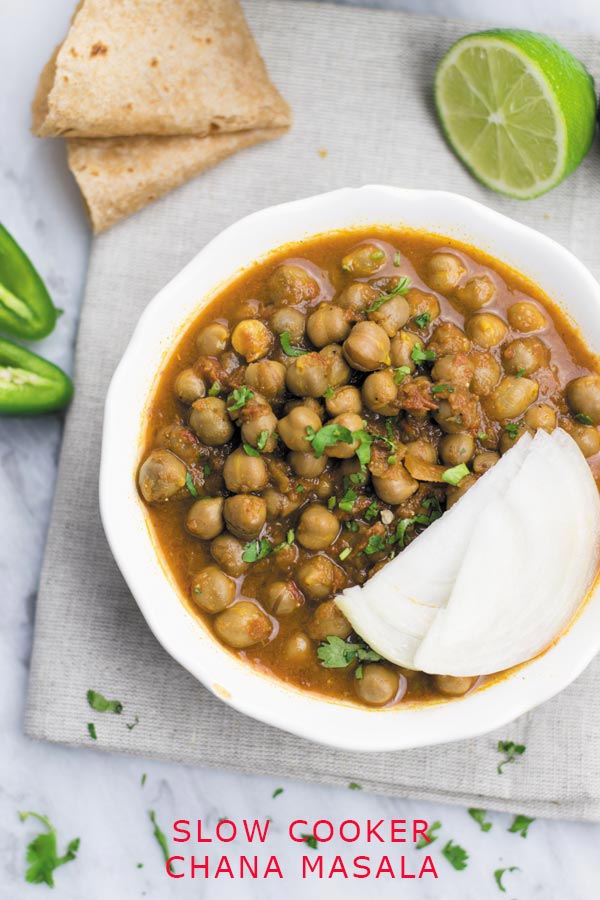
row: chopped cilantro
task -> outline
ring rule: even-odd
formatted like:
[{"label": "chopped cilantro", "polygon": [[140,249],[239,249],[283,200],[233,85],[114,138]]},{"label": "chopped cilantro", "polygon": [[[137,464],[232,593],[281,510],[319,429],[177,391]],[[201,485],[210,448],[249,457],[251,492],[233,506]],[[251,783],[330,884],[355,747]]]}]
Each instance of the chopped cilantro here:
[{"label": "chopped cilantro", "polygon": [[370,258],[372,261],[376,261],[385,257],[385,252],[381,250],[377,250],[370,254]]},{"label": "chopped cilantro", "polygon": [[251,457],[260,457],[260,452],[251,445],[247,443],[243,443],[243,448],[246,454]]},{"label": "chopped cilantro", "polygon": [[334,393],[334,390],[332,386],[329,386],[324,393],[323,396],[326,400],[332,397]]},{"label": "chopped cilantro", "polygon": [[373,500],[365,512],[365,520],[370,521],[378,515],[379,509],[378,502],[375,500]]},{"label": "chopped cilantro", "polygon": [[380,534],[375,534],[370,536],[363,552],[368,555],[372,555],[384,551],[388,549],[386,538]]},{"label": "chopped cilantro", "polygon": [[458,486],[463,479],[465,477],[470,474],[468,468],[464,462],[460,464],[448,469],[442,473],[442,480],[447,483],[453,486]]},{"label": "chopped cilantro", "polygon": [[141,786],[144,787],[147,779],[147,774],[145,773],[143,773],[141,777]]},{"label": "chopped cilantro", "polygon": [[354,661],[363,662],[378,662],[382,657],[363,643],[349,643],[336,636],[329,636],[321,644],[317,650],[317,655],[323,668],[345,668]]},{"label": "chopped cilantro", "polygon": [[310,352],[301,348],[293,347],[291,343],[291,334],[287,331],[285,331],[280,334],[280,341],[282,349],[287,356],[294,357],[298,357]]},{"label": "chopped cilantro", "polygon": [[430,323],[431,317],[430,313],[426,312],[421,314],[414,317],[414,321],[419,328],[422,329],[426,327]]},{"label": "chopped cilantro", "polygon": [[356,532],[359,530],[359,526],[357,522],[351,520],[345,523],[345,527],[352,532]]},{"label": "chopped cilantro", "polygon": [[208,392],[208,396],[214,397],[220,394],[222,389],[221,384],[216,380],[211,386]]},{"label": "chopped cilantro", "polygon": [[364,429],[360,429],[352,433],[353,438],[359,440],[359,445],[356,450],[356,455],[363,470],[369,464],[371,457],[371,443],[376,438]]},{"label": "chopped cilantro", "polygon": [[488,439],[488,437],[487,433],[483,432],[481,432],[477,434],[477,438],[481,441],[484,441]]},{"label": "chopped cilantro", "polygon": [[351,444],[355,441],[352,432],[344,426],[335,423],[323,426],[317,431],[308,426],[306,429],[306,440],[312,444],[313,450],[316,458],[322,457],[326,447],[334,445],[338,443],[347,443]]},{"label": "chopped cilantro", "polygon": [[434,834],[442,827],[441,821],[435,821],[430,825],[425,834],[420,836],[415,849],[422,849],[438,839],[438,835]]},{"label": "chopped cilantro", "polygon": [[366,480],[366,475],[362,472],[356,472],[350,475],[349,479],[351,483],[361,485],[365,484]]},{"label": "chopped cilantro", "polygon": [[492,827],[492,823],[485,821],[487,813],[486,810],[474,808],[469,808],[468,813],[479,825],[482,832],[488,832]]},{"label": "chopped cilantro", "polygon": [[506,764],[514,762],[517,756],[520,756],[524,754],[526,749],[525,745],[516,744],[512,741],[499,741],[497,747],[498,752],[505,754],[506,757],[497,767],[498,774],[503,774],[503,768]]},{"label": "chopped cilantro", "polygon": [[205,464],[203,467],[203,473],[205,477],[207,477],[211,474],[212,470],[211,466],[209,464]]},{"label": "chopped cilantro", "polygon": [[191,496],[195,498],[198,496],[198,492],[195,486],[192,474],[188,471],[186,475],[185,483]]},{"label": "chopped cilantro", "polygon": [[507,423],[504,427],[504,429],[512,440],[515,440],[521,425],[520,423]]},{"label": "chopped cilantro", "polygon": [[110,711],[116,714],[121,714],[124,705],[118,700],[108,700],[100,694],[92,690],[87,690],[87,700],[90,707],[97,711],[101,712]]},{"label": "chopped cilantro", "polygon": [[519,867],[515,866],[500,868],[494,871],[494,877],[498,887],[501,892],[506,893],[506,889],[502,882],[502,878],[505,872],[510,872],[519,871]]},{"label": "chopped cilantro", "polygon": [[260,432],[256,444],[258,450],[262,452],[265,448],[270,436],[269,432],[266,428]]},{"label": "chopped cilantro", "polygon": [[515,376],[516,378],[520,378],[524,376],[526,373],[526,368],[525,370],[524,368],[517,371]]},{"label": "chopped cilantro", "polygon": [[348,786],[350,790],[362,790],[362,786],[359,784],[355,782],[350,782]]},{"label": "chopped cilantro", "polygon": [[355,492],[350,486],[339,503],[339,509],[345,512],[351,513],[358,496]]},{"label": "chopped cilantro", "polygon": [[403,381],[406,376],[410,375],[411,369],[407,366],[400,366],[395,369],[394,380],[394,384],[399,384]]},{"label": "chopped cilantro", "polygon": [[398,543],[400,547],[404,547],[406,543],[406,533],[408,528],[416,524],[429,525],[433,519],[431,516],[421,515],[420,514],[412,517],[399,519],[396,528],[396,533],[391,543]]},{"label": "chopped cilantro", "polygon": [[445,857],[456,870],[463,870],[467,867],[468,853],[460,845],[456,844],[451,840],[449,840],[441,851],[443,856]]},{"label": "chopped cilantro", "polygon": [[593,420],[587,415],[582,413],[574,414],[574,418],[578,423],[589,426],[593,425]]},{"label": "chopped cilantro", "polygon": [[393,264],[396,268],[397,267],[401,264],[401,256],[400,252],[396,252],[394,255],[393,260]]},{"label": "chopped cilantro", "polygon": [[43,824],[47,831],[38,835],[27,845],[26,860],[29,865],[25,874],[25,881],[32,884],[40,884],[44,883],[54,888],[54,879],[53,874],[56,869],[66,863],[75,859],[80,843],[80,838],[72,839],[67,846],[65,854],[60,858],[57,854],[57,836],[56,831],[46,816],[30,811],[18,813],[21,822],[25,822],[29,817],[35,818]]},{"label": "chopped cilantro", "polygon": [[274,799],[278,796],[282,794],[284,791],[284,789],[280,787],[280,788],[275,789],[275,790],[272,795],[272,799]]},{"label": "chopped cilantro", "polygon": [[96,731],[95,724],[91,722],[87,724],[87,729],[90,736],[92,740],[97,740],[97,735]]},{"label": "chopped cilantro", "polygon": [[432,386],[432,393],[442,393],[440,392],[455,393],[455,388],[448,384],[437,384]]},{"label": "chopped cilantro", "polygon": [[252,563],[264,558],[271,552],[271,543],[266,539],[259,539],[257,538],[245,544],[242,556],[243,561],[250,563]]},{"label": "chopped cilantro", "polygon": [[236,411],[242,409],[246,404],[250,400],[255,396],[254,392],[249,389],[244,385],[240,388],[234,388],[229,398],[227,409],[230,411]]},{"label": "chopped cilantro", "polygon": [[310,834],[301,834],[302,839],[304,840],[307,845],[313,849],[318,849],[318,842],[314,835]]},{"label": "chopped cilantro", "polygon": [[419,364],[426,361],[434,361],[436,358],[436,354],[434,350],[424,350],[421,345],[422,344],[416,343],[411,352],[411,358],[415,363]]},{"label": "chopped cilantro", "polygon": [[305,489],[303,485],[299,484],[298,484],[296,488],[296,492],[299,493],[305,492],[304,491]]},{"label": "chopped cilantro", "polygon": [[385,303],[394,297],[399,295],[401,296],[407,294],[410,287],[410,280],[405,277],[399,279],[397,285],[388,292],[382,292],[381,296],[365,310],[368,314],[376,311]]},{"label": "chopped cilantro", "polygon": [[509,832],[519,834],[525,839],[528,835],[528,828],[535,820],[535,818],[530,818],[520,814],[515,816],[514,820],[508,830]]},{"label": "chopped cilantro", "polygon": [[340,561],[344,561],[351,553],[352,552],[350,547],[346,547],[340,551],[339,556]]},{"label": "chopped cilantro", "polygon": [[154,826],[153,834],[162,851],[165,863],[169,866],[169,870],[172,874],[173,870],[172,867],[169,863],[170,854],[166,836],[159,826],[156,820],[156,816],[154,810],[150,810],[149,814],[151,821]]}]

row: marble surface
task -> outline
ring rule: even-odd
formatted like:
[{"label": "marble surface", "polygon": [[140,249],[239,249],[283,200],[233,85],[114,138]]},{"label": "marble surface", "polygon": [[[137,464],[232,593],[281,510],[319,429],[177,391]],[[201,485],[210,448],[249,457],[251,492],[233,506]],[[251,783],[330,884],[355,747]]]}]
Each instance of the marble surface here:
[{"label": "marble surface", "polygon": [[[600,880],[599,825],[536,821],[526,841],[507,831],[512,817],[492,813],[493,830],[483,834],[464,809],[389,799],[364,793],[171,765],[33,743],[21,734],[36,589],[52,498],[62,423],[59,416],[39,420],[0,420],[0,712],[0,899],[11,900],[42,895],[48,888],[24,884],[25,846],[38,828],[19,822],[17,810],[47,812],[59,831],[59,850],[76,835],[82,838],[79,858],[56,872],[57,897],[92,900],[131,898],[273,898],[280,895],[282,883],[276,877],[261,881],[219,879],[171,881],[165,876],[147,812],[153,808],[165,830],[175,818],[202,819],[211,832],[221,817],[273,819],[271,837],[259,856],[278,855],[285,876],[284,889],[289,898],[303,897],[308,890],[314,898],[405,897],[477,900],[500,895],[492,874],[499,867],[516,866],[520,869],[506,876],[507,899],[592,900]],[[29,134],[29,105],[40,69],[66,30],[75,0],[0,0],[0,54],[5,75],[0,86],[0,217],[34,259],[63,313],[55,334],[39,345],[42,353],[70,370],[90,240],[78,194],[66,169],[61,145],[34,139]],[[431,848],[439,879],[366,881],[338,879],[301,881],[299,862],[304,849],[290,842],[285,831],[291,819],[368,819],[419,818],[442,821],[442,838]],[[380,0],[372,5],[549,30],[561,27],[600,32],[600,7],[596,0],[441,0]],[[388,853],[397,860],[403,845],[345,845],[336,841],[322,847],[325,857]],[[441,846],[451,837],[471,854],[467,870],[455,871],[441,855]],[[253,850],[239,839],[225,848],[231,858]],[[407,848],[407,871],[418,869],[422,856]],[[189,847],[188,853],[204,856],[204,847]],[[215,865],[222,851],[217,849],[210,854]],[[285,791],[273,800],[272,792],[280,786]]]}]

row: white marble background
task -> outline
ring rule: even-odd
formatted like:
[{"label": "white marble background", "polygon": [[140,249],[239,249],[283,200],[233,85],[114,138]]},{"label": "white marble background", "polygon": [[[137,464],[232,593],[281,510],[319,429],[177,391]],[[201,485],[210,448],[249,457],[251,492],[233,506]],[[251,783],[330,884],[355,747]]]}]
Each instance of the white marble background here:
[{"label": "white marble background", "polygon": [[[310,894],[313,898],[410,897],[422,900],[484,900],[500,896],[492,874],[499,866],[520,866],[506,878],[507,898],[555,900],[590,900],[598,896],[600,826],[575,823],[535,821],[526,840],[507,832],[511,817],[492,813],[493,829],[484,835],[464,810],[440,805],[393,800],[364,793],[179,766],[33,743],[21,733],[37,582],[52,498],[62,422],[57,416],[34,420],[0,419],[0,899],[11,900],[45,895],[49,888],[24,884],[25,848],[37,828],[19,822],[17,811],[31,809],[48,814],[59,830],[59,849],[75,836],[82,837],[79,858],[56,872],[56,896],[70,900],[124,900],[128,898],[276,898],[284,890],[290,900]],[[56,331],[40,348],[42,353],[70,370],[90,239],[77,192],[66,169],[62,146],[29,135],[29,105],[39,73],[55,44],[64,36],[76,0],[0,0],[0,219],[29,252],[46,281],[57,305],[66,309]],[[371,819],[415,817],[443,822],[443,840],[454,839],[466,848],[471,856],[467,870],[457,873],[440,855],[441,841],[431,849],[439,871],[438,881],[368,882],[302,882],[297,874],[300,849],[285,838],[286,824],[293,818]],[[200,817],[214,827],[219,817],[273,817],[274,835],[269,845],[288,874],[285,882],[167,881],[147,814],[152,807],[165,828],[176,817]],[[570,28],[600,33],[599,0],[382,0],[374,5],[539,29]],[[343,849],[340,842],[324,852],[332,856]],[[238,842],[228,847],[231,854],[245,852]],[[409,866],[422,857],[409,848]],[[272,791],[284,786],[284,793],[272,800]],[[369,853],[369,848],[361,843],[355,853]],[[148,773],[145,787],[140,786],[141,773]]]}]

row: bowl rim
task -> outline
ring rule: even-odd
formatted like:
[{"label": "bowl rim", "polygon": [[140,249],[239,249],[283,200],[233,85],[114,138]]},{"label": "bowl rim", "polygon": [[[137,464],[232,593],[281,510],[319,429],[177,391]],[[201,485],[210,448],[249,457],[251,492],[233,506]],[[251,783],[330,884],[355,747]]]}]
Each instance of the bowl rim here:
[{"label": "bowl rim", "polygon": [[[502,727],[564,689],[581,674],[600,649],[600,589],[596,585],[567,631],[544,653],[503,678],[459,699],[370,710],[305,691],[259,671],[221,646],[205,626],[189,613],[159,553],[135,484],[135,464],[126,471],[121,458],[123,430],[131,434],[134,420],[139,440],[126,451],[138,461],[142,418],[162,362],[189,324],[194,312],[180,318],[170,334],[163,320],[173,314],[176,298],[184,295],[214,257],[238,244],[242,235],[259,235],[275,222],[290,224],[348,206],[357,209],[370,202],[404,210],[407,206],[448,208],[460,231],[470,218],[490,233],[511,236],[509,242],[537,245],[544,257],[565,270],[588,292],[597,343],[600,347],[600,287],[590,272],[572,253],[551,238],[476,201],[451,192],[368,185],[356,188],[344,188],[262,209],[235,222],[219,233],[147,304],[113,375],[106,395],[99,479],[100,516],[112,554],[147,624],[164,649],[211,692],[239,712],[300,737],[343,750],[378,752],[419,747],[474,737]],[[233,266],[227,278],[196,289],[198,306],[206,298],[208,303],[222,287],[254,262],[251,258],[245,265]],[[136,367],[147,358],[149,342],[158,360],[150,383],[146,379],[143,399]],[[337,226],[340,231],[377,224],[372,216],[368,222],[355,221]],[[322,234],[336,229],[316,226],[296,238]],[[572,319],[570,303],[552,298]],[[266,257],[294,238],[273,245],[261,255]],[[415,228],[402,220],[387,224],[391,227]],[[537,284],[539,280],[520,266],[518,270]],[[462,239],[446,229],[439,235]]]}]

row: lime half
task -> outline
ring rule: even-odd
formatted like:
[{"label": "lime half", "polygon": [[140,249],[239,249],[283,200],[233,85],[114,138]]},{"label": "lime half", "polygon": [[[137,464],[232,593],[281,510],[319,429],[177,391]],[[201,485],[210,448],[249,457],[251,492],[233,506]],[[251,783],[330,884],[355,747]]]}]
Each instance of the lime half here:
[{"label": "lime half", "polygon": [[525,31],[496,29],[466,36],[454,44],[439,64],[435,80],[435,100],[442,126],[449,142],[459,157],[477,178],[492,189],[520,199],[533,198],[553,188],[577,167],[589,150],[595,129],[596,101],[593,79],[582,64],[554,40],[542,35]]}]

